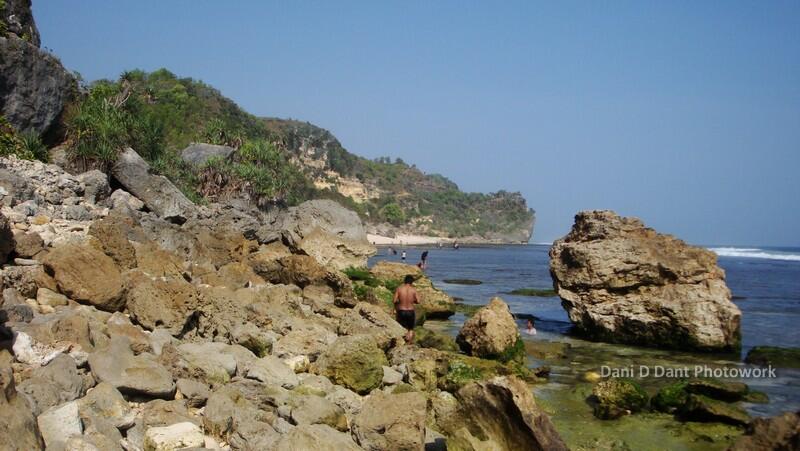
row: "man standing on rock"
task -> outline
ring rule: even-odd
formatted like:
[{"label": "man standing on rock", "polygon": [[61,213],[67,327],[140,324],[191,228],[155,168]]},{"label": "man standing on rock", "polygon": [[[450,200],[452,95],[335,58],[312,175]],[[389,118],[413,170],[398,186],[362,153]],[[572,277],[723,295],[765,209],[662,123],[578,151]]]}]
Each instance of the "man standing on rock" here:
[{"label": "man standing on rock", "polygon": [[407,330],[405,337],[405,341],[409,344],[413,343],[414,336],[415,314],[414,304],[418,304],[419,300],[417,292],[413,286],[414,278],[412,275],[406,275],[404,279],[404,283],[395,290],[393,301],[396,311],[396,321]]}]

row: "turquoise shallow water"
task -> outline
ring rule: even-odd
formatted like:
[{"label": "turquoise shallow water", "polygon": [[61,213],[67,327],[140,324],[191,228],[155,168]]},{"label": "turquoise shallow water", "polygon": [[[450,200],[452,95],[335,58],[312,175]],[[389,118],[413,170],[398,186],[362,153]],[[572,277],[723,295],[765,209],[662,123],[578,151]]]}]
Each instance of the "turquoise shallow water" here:
[{"label": "turquoise shallow water", "polygon": [[[573,350],[569,359],[541,361],[532,360],[532,364],[546,364],[552,367],[551,382],[543,391],[575,385],[586,371],[600,371],[602,366],[624,367],[641,365],[683,368],[703,365],[713,368],[742,367],[741,358],[752,346],[763,345],[800,347],[800,273],[800,249],[784,248],[763,249],[727,247],[714,248],[720,254],[719,263],[726,271],[728,284],[734,295],[734,301],[742,311],[742,334],[743,348],[741,356],[698,354],[589,342],[569,335],[570,323],[557,297],[532,297],[508,295],[509,291],[518,288],[553,288],[549,272],[548,245],[464,247],[458,250],[407,247],[408,263],[415,263],[424,249],[430,252],[428,274],[437,286],[468,304],[483,305],[493,296],[500,295],[515,314],[535,315],[538,333],[533,339],[570,343]],[[750,413],[758,416],[773,415],[780,412],[800,410],[800,370],[778,369],[776,378],[739,378],[754,389],[767,392],[772,402],[746,406]],[[455,334],[464,320],[463,315],[457,314],[449,320],[435,326]],[[446,284],[444,279],[479,279],[480,285]],[[644,386],[662,384],[664,378],[655,378],[651,375],[640,379]],[[382,248],[372,261],[383,259],[399,261],[399,257],[390,255]],[[519,326],[523,327],[524,320],[520,319]]]}]

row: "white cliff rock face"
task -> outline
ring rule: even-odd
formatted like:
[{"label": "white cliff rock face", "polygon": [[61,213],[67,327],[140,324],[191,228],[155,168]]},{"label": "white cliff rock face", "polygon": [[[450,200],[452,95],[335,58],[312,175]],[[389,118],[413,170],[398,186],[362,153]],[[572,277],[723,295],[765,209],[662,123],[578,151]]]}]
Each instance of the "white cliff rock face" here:
[{"label": "white cliff rock face", "polygon": [[571,320],[579,332],[597,340],[673,348],[703,350],[734,350],[740,346],[740,311],[731,301],[731,294],[725,283],[725,272],[717,265],[716,254],[705,249],[691,246],[672,236],[657,233],[635,218],[623,218],[610,211],[587,211],[578,214],[571,232],[553,244],[550,253],[550,268],[556,289]]}]

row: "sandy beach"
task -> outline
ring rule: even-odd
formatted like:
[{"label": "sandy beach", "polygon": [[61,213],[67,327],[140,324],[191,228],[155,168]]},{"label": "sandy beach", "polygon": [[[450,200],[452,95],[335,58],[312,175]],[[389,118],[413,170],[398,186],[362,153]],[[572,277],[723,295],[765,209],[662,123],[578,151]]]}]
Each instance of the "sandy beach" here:
[{"label": "sandy beach", "polygon": [[410,235],[398,234],[395,238],[378,235],[368,234],[368,241],[376,245],[420,245],[442,243],[449,243],[454,240],[447,238],[417,235]]}]

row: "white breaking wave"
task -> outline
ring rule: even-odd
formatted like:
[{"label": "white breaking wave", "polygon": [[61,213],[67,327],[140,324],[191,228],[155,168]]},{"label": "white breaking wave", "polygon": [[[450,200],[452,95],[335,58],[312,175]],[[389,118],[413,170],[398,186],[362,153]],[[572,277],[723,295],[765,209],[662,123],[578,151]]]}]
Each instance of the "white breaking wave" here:
[{"label": "white breaking wave", "polygon": [[714,252],[719,256],[730,257],[757,258],[762,259],[780,260],[789,261],[800,261],[800,254],[796,254],[767,250],[756,248],[717,247],[709,249]]}]

